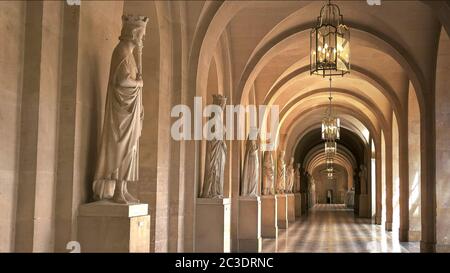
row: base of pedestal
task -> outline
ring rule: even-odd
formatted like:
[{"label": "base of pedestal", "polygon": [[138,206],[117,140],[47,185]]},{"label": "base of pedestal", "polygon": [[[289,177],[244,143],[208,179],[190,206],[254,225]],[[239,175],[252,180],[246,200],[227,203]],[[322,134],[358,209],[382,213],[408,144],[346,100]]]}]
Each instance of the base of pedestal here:
[{"label": "base of pedestal", "polygon": [[278,238],[277,211],[277,203],[274,195],[267,195],[261,197],[261,215],[262,219],[261,228],[261,236],[264,238]]},{"label": "base of pedestal", "polygon": [[[436,244],[436,252],[439,253],[450,253],[450,245],[448,244]],[[431,248],[432,250],[432,247]]]},{"label": "base of pedestal", "polygon": [[392,222],[385,222],[385,230],[388,231],[392,231]]},{"label": "base of pedestal", "polygon": [[288,228],[287,209],[287,201],[286,194],[278,194],[274,197],[276,198],[277,206],[277,225],[279,229],[286,229]]},{"label": "base of pedestal", "polygon": [[[436,243],[432,243],[421,241],[420,244],[420,252],[423,253],[436,253],[437,251],[442,252],[446,251],[445,250],[445,245],[439,245],[441,246],[437,247]],[[450,248],[448,249],[449,251],[450,249]]]},{"label": "base of pedestal", "polygon": [[305,193],[301,193],[301,214],[303,215],[307,214],[308,210],[308,195]]},{"label": "base of pedestal", "polygon": [[94,252],[150,252],[150,217],[148,214],[148,204],[119,204],[106,201],[101,201],[92,203],[81,205],[79,209],[78,224],[78,239],[81,248],[81,252],[87,253]]},{"label": "base of pedestal", "polygon": [[295,195],[295,217],[297,218],[301,217],[302,212],[301,211],[301,195],[302,194],[298,193],[293,194]]},{"label": "base of pedestal", "polygon": [[258,253],[262,251],[262,239],[261,237],[257,239],[240,239],[238,240],[239,246],[239,252],[242,253]]},{"label": "base of pedestal", "polygon": [[291,193],[292,194],[286,194],[287,202],[287,219],[289,223],[291,223],[295,222],[295,195]]},{"label": "base of pedestal", "polygon": [[358,208],[359,208],[358,212],[358,216],[362,218],[370,218],[370,200],[368,195],[364,194],[365,195],[359,195],[359,204]]},{"label": "base of pedestal", "polygon": [[381,225],[382,223],[382,219],[380,215],[377,215],[375,219],[375,224],[377,225]]},{"label": "base of pedestal", "polygon": [[195,252],[208,252],[225,253],[230,252],[230,241],[231,207],[231,202],[230,198],[216,199],[202,198],[198,198],[196,202],[196,213],[195,238],[196,236],[195,245]]},{"label": "base of pedestal", "polygon": [[421,238],[421,231],[419,230],[409,230],[408,233],[408,241],[411,242],[420,242]]},{"label": "base of pedestal", "polygon": [[259,252],[261,249],[261,201],[260,197],[239,197],[239,208],[238,231],[238,236],[239,244],[238,246],[239,252]]}]

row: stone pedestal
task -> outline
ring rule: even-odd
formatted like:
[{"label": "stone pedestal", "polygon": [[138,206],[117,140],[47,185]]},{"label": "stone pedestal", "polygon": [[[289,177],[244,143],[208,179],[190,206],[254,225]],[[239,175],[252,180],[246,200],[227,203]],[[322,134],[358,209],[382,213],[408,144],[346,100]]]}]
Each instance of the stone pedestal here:
[{"label": "stone pedestal", "polygon": [[392,222],[385,222],[385,230],[388,231],[392,231],[392,226],[393,226]]},{"label": "stone pedestal", "polygon": [[360,198],[360,194],[356,194],[355,192],[354,199],[354,214],[357,216],[361,215],[359,213]]},{"label": "stone pedestal", "polygon": [[291,193],[292,194],[286,194],[287,202],[287,219],[289,223],[291,223],[295,222],[295,195]]},{"label": "stone pedestal", "polygon": [[295,195],[295,217],[297,218],[301,217],[302,213],[301,208],[301,195],[302,194],[298,193],[293,194]]},{"label": "stone pedestal", "polygon": [[78,240],[80,244],[82,253],[91,252],[150,252],[150,217],[148,214],[148,204],[118,204],[107,201],[100,201],[81,205],[79,209],[78,222]]},{"label": "stone pedestal", "polygon": [[261,236],[264,238],[278,238],[277,210],[277,203],[275,199],[275,195],[267,195],[261,197],[261,213],[262,217],[261,232]]},{"label": "stone pedestal", "polygon": [[230,252],[230,235],[231,213],[231,198],[216,199],[202,198],[197,198],[196,203],[195,243],[195,252],[212,252],[223,253]]},{"label": "stone pedestal", "polygon": [[364,218],[369,218],[371,217],[370,212],[370,200],[368,195],[366,194],[363,194],[359,195],[359,204],[358,208],[359,208],[358,212],[358,216]]},{"label": "stone pedestal", "polygon": [[277,206],[277,225],[279,229],[286,229],[288,228],[287,209],[287,201],[286,194],[278,194],[274,197],[276,198]]},{"label": "stone pedestal", "polygon": [[301,211],[302,215],[306,214],[308,211],[308,197],[307,193],[301,193]]},{"label": "stone pedestal", "polygon": [[239,197],[239,208],[238,231],[238,246],[239,252],[261,252],[262,245],[261,238],[261,201],[260,197]]}]

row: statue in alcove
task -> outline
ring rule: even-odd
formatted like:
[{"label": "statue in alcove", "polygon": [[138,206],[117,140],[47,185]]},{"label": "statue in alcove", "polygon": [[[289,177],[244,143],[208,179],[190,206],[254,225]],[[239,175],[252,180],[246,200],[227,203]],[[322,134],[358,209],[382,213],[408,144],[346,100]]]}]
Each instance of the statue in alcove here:
[{"label": "statue in alcove", "polygon": [[308,196],[309,194],[308,203],[308,208],[311,208],[315,206],[316,202],[316,192],[314,178],[310,175],[308,173]]},{"label": "statue in alcove", "polygon": [[278,156],[277,165],[277,182],[276,191],[278,194],[282,194],[285,193],[286,187],[286,165],[284,160],[285,152],[286,151],[280,151]]},{"label": "statue in alcove", "polygon": [[297,167],[295,169],[295,181],[294,192],[300,192],[301,182],[300,183],[301,177],[301,164],[299,163],[297,163]]},{"label": "statue in alcove", "polygon": [[360,189],[360,185],[359,176],[358,168],[355,168],[353,174],[353,180],[355,191],[356,194],[360,194],[361,193]]},{"label": "statue in alcove", "polygon": [[287,171],[286,190],[287,193],[292,193],[293,191],[295,175],[294,164],[294,158],[292,157],[287,168]]},{"label": "statue in alcove", "polygon": [[259,153],[258,132],[257,128],[251,128],[249,135],[246,142],[246,148],[244,160],[244,164],[242,176],[241,181],[241,196],[253,196],[253,197],[258,195],[258,187],[260,170],[259,161]]},{"label": "statue in alcove", "polygon": [[265,195],[269,195],[274,193],[273,187],[274,177],[274,166],[273,162],[272,153],[269,151],[265,151],[263,157],[264,155],[263,174],[263,185],[262,194]]},{"label": "statue in alcove", "polygon": [[366,194],[367,192],[367,169],[362,163],[360,166],[360,170],[358,174],[359,178],[360,188],[360,193],[362,194]]},{"label": "statue in alcove", "polygon": [[213,137],[207,141],[204,180],[202,191],[200,195],[201,198],[223,198],[224,174],[226,160],[227,146],[225,142],[225,133],[226,131],[223,124],[223,113],[226,104],[227,98],[221,95],[213,95],[213,104],[219,106],[221,110],[221,115],[218,117],[210,117],[220,121],[218,125],[222,128],[216,128],[216,125],[213,125],[212,130],[215,133],[220,133],[222,137]]},{"label": "statue in alcove", "polygon": [[346,194],[345,203],[348,208],[353,208],[354,204],[354,196],[355,194],[353,186]]},{"label": "statue in alcove", "polygon": [[[143,86],[142,73],[142,50],[148,17],[129,15],[122,15],[122,21],[123,25],[119,39],[120,41],[114,50],[112,56],[106,100],[104,122],[100,146],[93,185],[94,200],[111,200],[116,203],[126,204],[131,203],[139,203],[139,201],[128,192],[128,182],[139,181],[139,140],[141,133],[144,114],[142,102],[142,90]],[[137,50],[137,63],[134,55]]]}]

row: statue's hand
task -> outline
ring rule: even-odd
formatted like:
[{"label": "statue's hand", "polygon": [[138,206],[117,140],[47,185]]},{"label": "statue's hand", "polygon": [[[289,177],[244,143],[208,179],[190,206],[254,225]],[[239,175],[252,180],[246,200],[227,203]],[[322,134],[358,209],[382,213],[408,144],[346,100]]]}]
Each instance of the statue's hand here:
[{"label": "statue's hand", "polygon": [[137,87],[143,87],[143,80],[141,79],[137,79],[136,83],[137,81]]}]

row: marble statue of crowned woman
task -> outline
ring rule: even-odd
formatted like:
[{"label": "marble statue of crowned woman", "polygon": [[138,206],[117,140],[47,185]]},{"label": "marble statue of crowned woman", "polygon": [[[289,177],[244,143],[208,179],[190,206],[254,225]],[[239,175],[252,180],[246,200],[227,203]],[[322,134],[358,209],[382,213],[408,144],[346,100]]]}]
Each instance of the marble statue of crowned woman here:
[{"label": "marble statue of crowned woman", "polygon": [[[120,41],[113,51],[112,55],[106,101],[103,127],[93,186],[94,200],[110,200],[116,203],[128,204],[140,202],[128,192],[127,183],[138,181],[139,161],[139,143],[144,115],[142,101],[142,90],[143,86],[142,73],[142,48],[148,17],[129,15],[122,15],[122,26]],[[137,62],[135,58],[135,52],[137,56]]]},{"label": "marble statue of crowned woman", "polygon": [[288,193],[292,193],[293,191],[294,184],[295,178],[294,159],[293,157],[292,157],[287,168],[286,183],[286,192]]},{"label": "marble statue of crowned woman", "polygon": [[241,196],[250,196],[254,197],[258,195],[258,187],[260,174],[259,155],[258,130],[257,128],[251,128],[246,144],[246,148],[244,160],[244,164],[241,183]]},{"label": "marble statue of crowned woman", "polygon": [[[201,198],[223,198],[224,174],[226,160],[227,146],[225,142],[225,127],[223,124],[223,113],[225,108],[227,97],[220,95],[213,95],[213,104],[221,108],[221,114],[217,117],[211,117],[219,121],[213,128],[215,134],[220,133],[222,137],[214,137],[207,141],[204,180],[202,191],[200,195]],[[222,128],[216,128],[216,126],[220,126]]]},{"label": "marble statue of crowned woman", "polygon": [[274,177],[274,173],[275,173],[272,155],[273,154],[269,151],[265,151],[263,155],[264,159],[263,168],[263,185],[262,194],[265,195],[269,195],[274,193],[273,187]]},{"label": "marble statue of crowned woman", "polygon": [[283,150],[279,152],[277,163],[277,176],[276,191],[278,194],[282,194],[285,193],[286,189],[286,165],[284,159],[285,155],[285,151]]},{"label": "marble statue of crowned woman", "polygon": [[295,181],[294,192],[300,192],[301,182],[300,183],[301,177],[301,173],[300,175],[301,168],[301,164],[299,163],[297,163],[295,170]]}]

